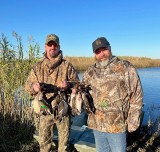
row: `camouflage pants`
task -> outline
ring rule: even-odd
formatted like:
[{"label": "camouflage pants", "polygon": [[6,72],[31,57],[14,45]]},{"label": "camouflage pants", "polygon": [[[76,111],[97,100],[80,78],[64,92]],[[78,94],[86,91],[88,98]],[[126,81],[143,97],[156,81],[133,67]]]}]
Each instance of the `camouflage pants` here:
[{"label": "camouflage pants", "polygon": [[39,131],[39,136],[40,152],[50,152],[52,151],[52,147],[53,135],[54,137],[53,133],[54,125],[56,125],[58,130],[58,152],[68,152],[68,142],[69,138],[70,122],[70,118],[67,116],[63,118],[61,122],[57,121],[59,120],[54,120],[52,115],[45,115],[47,116],[42,115],[40,118]]}]

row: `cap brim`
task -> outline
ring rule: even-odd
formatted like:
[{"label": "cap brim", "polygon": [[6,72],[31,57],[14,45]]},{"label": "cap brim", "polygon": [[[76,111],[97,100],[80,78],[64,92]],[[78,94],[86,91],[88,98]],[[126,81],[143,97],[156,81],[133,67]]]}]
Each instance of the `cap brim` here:
[{"label": "cap brim", "polygon": [[45,43],[46,44],[47,44],[52,41],[56,43],[58,45],[60,44],[58,43],[54,40],[50,40]]},{"label": "cap brim", "polygon": [[98,49],[107,47],[109,47],[103,44],[99,44],[101,45],[97,45],[94,49],[93,52],[94,52]]}]

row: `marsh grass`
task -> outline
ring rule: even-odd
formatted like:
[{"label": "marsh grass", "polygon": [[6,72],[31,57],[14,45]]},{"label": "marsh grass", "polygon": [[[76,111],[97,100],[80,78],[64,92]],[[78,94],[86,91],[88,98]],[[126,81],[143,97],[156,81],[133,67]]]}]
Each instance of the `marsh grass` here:
[{"label": "marsh grass", "polygon": [[[154,59],[143,57],[131,57],[119,56],[120,59],[127,60],[131,62],[136,68],[141,68],[156,67],[160,67],[160,59]],[[94,64],[95,60],[95,58],[93,57],[65,57],[65,59],[72,63],[77,70],[80,71],[84,71],[90,66]]]},{"label": "marsh grass", "polygon": [[30,106],[29,99],[27,99],[25,93],[22,91],[16,94],[20,97],[15,99],[14,93],[15,94],[16,92],[18,87],[19,89],[23,84],[27,75],[26,71],[29,71],[28,66],[23,65],[23,63],[18,61],[11,61],[7,62],[1,62],[0,75],[1,75],[0,80],[0,133],[0,151],[14,151],[18,149],[20,149],[23,144],[27,144],[29,141],[33,140],[33,133],[35,128],[34,125],[34,117],[33,112]]},{"label": "marsh grass", "polygon": [[127,56],[129,57],[120,56],[119,58],[121,59],[130,61],[136,68],[141,68],[156,67],[160,67],[160,59],[154,59],[143,57],[131,57]]},{"label": "marsh grass", "polygon": [[32,54],[32,60],[28,59],[28,60],[23,59],[23,47],[21,39],[18,35],[14,33],[14,36],[16,36],[17,44],[18,42],[17,47],[13,47],[17,50],[13,51],[12,45],[3,34],[0,40],[0,50],[2,50],[0,53],[0,109],[0,151],[5,152],[15,151],[20,149],[34,140],[33,138],[33,134],[35,129],[34,118],[33,110],[31,109],[29,96],[27,97],[25,92],[21,88],[26,80],[28,74],[33,65],[36,61],[36,59],[34,60]]},{"label": "marsh grass", "polygon": [[[26,95],[26,94],[23,90],[23,86],[30,71],[34,64],[39,58],[38,53],[39,55],[39,47],[37,43],[33,43],[29,45],[28,52],[28,59],[23,59],[23,50],[22,39],[17,35],[19,34],[14,33],[14,37],[16,38],[17,42],[17,46],[10,43],[3,33],[0,40],[0,102],[0,151],[4,152],[17,151],[28,151],[32,152],[38,151],[38,143],[33,139],[33,135],[35,130],[35,117],[30,105],[30,97]],[[155,141],[159,141],[159,130],[157,129],[158,133],[154,134],[155,132],[151,134],[148,131],[148,126],[146,126],[141,128],[141,134],[138,133],[138,140],[130,142],[130,151],[134,150],[138,150],[140,146],[142,151],[146,149],[146,143],[152,139],[153,142],[150,145],[151,148],[155,143]],[[72,63],[78,71],[84,71],[88,67],[94,63],[95,61],[93,57],[65,57],[65,59]],[[146,58],[128,57],[120,57],[120,58],[128,60],[132,63],[137,67],[153,67],[160,66],[160,60]],[[135,149],[133,145],[136,143],[141,143],[137,145]],[[139,139],[147,139],[143,140],[143,144]],[[151,138],[154,136],[156,138]]]},{"label": "marsh grass", "polygon": [[72,63],[72,64],[77,70],[78,71],[84,71],[95,62],[94,58],[92,57],[67,57],[69,56],[65,57],[66,60]]}]

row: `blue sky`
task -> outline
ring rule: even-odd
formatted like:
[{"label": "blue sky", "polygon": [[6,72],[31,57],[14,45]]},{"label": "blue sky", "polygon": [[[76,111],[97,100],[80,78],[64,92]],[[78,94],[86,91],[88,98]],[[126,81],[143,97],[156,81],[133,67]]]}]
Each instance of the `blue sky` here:
[{"label": "blue sky", "polygon": [[112,47],[113,54],[119,56],[133,56],[155,58],[160,59],[160,8],[159,10],[160,0],[112,0],[1,0],[0,7],[0,34],[3,32],[10,42],[14,41],[12,34],[13,31],[17,32],[22,38],[23,45],[26,51],[28,44],[28,37],[33,36],[34,40],[40,44],[41,53],[43,52],[46,35],[52,33],[57,34],[60,38],[61,50],[62,48],[64,56],[93,56],[91,43],[98,37],[104,36],[108,39]]}]

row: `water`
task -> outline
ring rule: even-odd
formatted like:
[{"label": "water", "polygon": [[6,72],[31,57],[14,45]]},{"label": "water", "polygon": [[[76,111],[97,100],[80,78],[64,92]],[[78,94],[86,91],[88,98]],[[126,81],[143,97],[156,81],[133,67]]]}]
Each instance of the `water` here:
[{"label": "water", "polygon": [[[146,124],[148,121],[149,115],[150,115],[153,122],[159,115],[160,117],[160,67],[156,67],[154,68],[145,68],[139,69],[137,70],[140,77],[143,89],[144,95],[144,108],[143,108],[145,113],[144,115],[143,124]],[[79,78],[82,79],[82,77],[83,73],[79,73]]]},{"label": "water", "polygon": [[147,122],[150,115],[153,122],[157,117],[160,117],[160,67],[155,67],[157,68],[150,68],[138,69],[138,71],[141,81],[143,89],[144,95],[144,108],[145,114],[144,118],[143,123],[147,123]]}]

